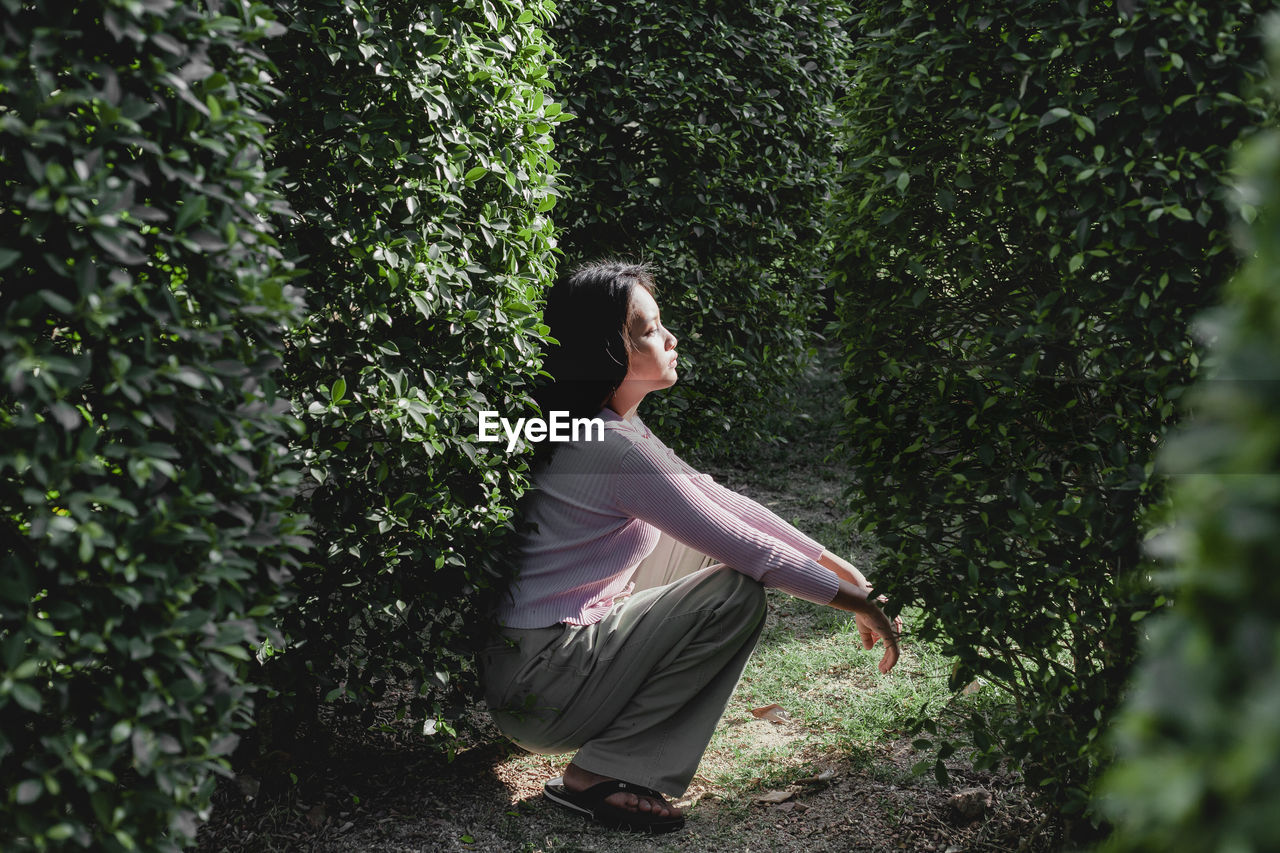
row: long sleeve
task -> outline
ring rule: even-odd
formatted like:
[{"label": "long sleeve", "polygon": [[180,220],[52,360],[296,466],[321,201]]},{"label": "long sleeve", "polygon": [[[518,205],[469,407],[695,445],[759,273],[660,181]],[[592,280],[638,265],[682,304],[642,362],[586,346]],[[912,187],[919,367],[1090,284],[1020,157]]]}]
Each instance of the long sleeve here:
[{"label": "long sleeve", "polygon": [[705,495],[723,509],[729,512],[754,529],[780,540],[804,555],[815,560],[824,552],[824,547],[762,505],[719,484],[711,476],[698,471],[681,459],[669,448],[662,444],[663,449],[671,461],[676,464]]},{"label": "long sleeve", "polygon": [[[663,448],[644,441],[635,443],[621,460],[614,479],[613,500],[618,510],[654,526],[684,543],[766,584],[810,601],[828,605],[840,586],[837,576],[784,540],[791,539],[808,550],[821,547],[757,504],[741,499],[757,508],[743,507],[744,517],[730,506],[724,506],[687,472],[691,470]],[[775,536],[760,527],[772,527],[783,535]],[[712,492],[722,489],[711,481]]]}]

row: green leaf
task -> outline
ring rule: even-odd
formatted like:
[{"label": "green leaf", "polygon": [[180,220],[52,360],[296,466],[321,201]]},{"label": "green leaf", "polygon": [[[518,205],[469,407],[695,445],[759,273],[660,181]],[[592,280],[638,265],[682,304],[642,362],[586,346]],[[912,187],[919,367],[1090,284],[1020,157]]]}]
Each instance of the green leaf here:
[{"label": "green leaf", "polygon": [[43,698],[35,688],[25,683],[14,683],[10,689],[10,693],[14,700],[25,709],[34,713],[39,713],[43,707]]},{"label": "green leaf", "polygon": [[26,779],[19,783],[16,789],[15,799],[18,804],[25,805],[35,802],[43,793],[45,789],[43,783],[38,779]]},{"label": "green leaf", "polygon": [[172,377],[179,382],[193,389],[204,389],[208,383],[207,377],[200,371],[192,367],[186,366],[182,366],[171,372]]},{"label": "green leaf", "polygon": [[1071,115],[1071,111],[1065,108],[1057,107],[1049,110],[1042,115],[1039,123],[1039,127],[1043,128]]},{"label": "green leaf", "polygon": [[330,398],[333,403],[341,401],[345,395],[347,387],[345,379],[338,377],[332,384],[330,391]]},{"label": "green leaf", "polygon": [[198,195],[188,195],[183,197],[182,203],[178,207],[177,215],[174,226],[174,231],[180,233],[186,230],[192,225],[208,216],[208,203],[204,196]]},{"label": "green leaf", "polygon": [[31,678],[38,674],[40,667],[39,661],[29,658],[20,662],[12,669],[11,677],[18,680],[23,680]]}]

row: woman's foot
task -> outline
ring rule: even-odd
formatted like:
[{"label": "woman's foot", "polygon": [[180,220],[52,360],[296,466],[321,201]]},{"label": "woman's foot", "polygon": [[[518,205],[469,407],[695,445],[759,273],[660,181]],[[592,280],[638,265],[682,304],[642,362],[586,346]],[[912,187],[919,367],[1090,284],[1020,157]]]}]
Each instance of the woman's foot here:
[{"label": "woman's foot", "polygon": [[[605,797],[605,802],[617,808],[633,812],[661,817],[676,817],[682,815],[682,810],[669,803],[662,796],[653,797],[627,792],[618,792]],[[612,781],[612,777],[596,774],[569,763],[563,774],[563,784],[569,791],[580,792],[600,782]]]}]

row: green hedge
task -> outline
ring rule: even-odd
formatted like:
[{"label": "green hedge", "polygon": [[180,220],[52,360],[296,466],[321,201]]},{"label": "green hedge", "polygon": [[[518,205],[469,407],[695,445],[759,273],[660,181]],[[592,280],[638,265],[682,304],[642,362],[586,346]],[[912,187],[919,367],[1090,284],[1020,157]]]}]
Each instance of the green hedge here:
[{"label": "green hedge", "polygon": [[[1215,361],[1189,394],[1190,423],[1172,439],[1158,459],[1172,476],[1175,527],[1164,532],[1155,549],[1172,564],[1166,580],[1172,590],[1173,608],[1153,623],[1133,687],[1116,724],[1115,739],[1119,754],[1114,770],[1105,778],[1103,807],[1119,827],[1111,850],[1264,851],[1280,849],[1280,615],[1276,557],[1280,552],[1280,135],[1273,131],[1252,142],[1244,159],[1244,203],[1261,210],[1247,247],[1251,259],[1227,289],[1223,306],[1204,320]],[[1273,73],[1280,68],[1280,31],[1272,29]]]},{"label": "green hedge", "polygon": [[298,597],[283,626],[293,646],[275,662],[275,683],[298,703],[280,717],[286,727],[303,718],[315,696],[373,716],[371,702],[393,684],[412,688],[402,707],[427,723],[445,712],[440,699],[469,673],[465,649],[486,627],[485,604],[511,572],[499,549],[525,478],[524,458],[475,441],[477,411],[488,409],[511,415],[524,410],[544,331],[537,312],[543,290],[554,274],[550,133],[562,115],[546,94],[549,52],[539,28],[549,15],[549,3],[488,2],[435,5],[325,0],[275,3],[289,33],[268,47],[281,72],[277,84],[289,97],[274,107],[276,164],[287,170],[285,192],[300,217],[289,234],[302,259],[311,314],[293,339],[286,369],[290,394],[308,432],[299,449],[307,474],[306,502],[318,548],[294,582]]},{"label": "green hedge", "polygon": [[649,260],[655,266],[664,321],[680,341],[682,376],[679,385],[646,401],[645,418],[669,440],[689,449],[712,450],[734,436],[753,437],[761,408],[774,403],[810,345],[824,271],[823,206],[836,173],[831,108],[840,84],[848,40],[840,21],[849,13],[847,2],[756,0],[731,4],[698,0],[606,2],[561,3],[552,33],[561,57],[555,84],[574,120],[558,133],[556,155],[563,165],[565,198],[555,212],[568,265],[610,256]]},{"label": "green hedge", "polygon": [[257,44],[269,25],[261,5],[210,1],[202,11],[182,3],[4,1],[0,51],[0,593],[0,847],[7,849],[171,850],[191,842],[214,783],[248,718],[253,685],[249,665],[296,557],[298,520],[284,511],[299,476],[282,454],[296,424],[274,389],[284,329],[300,312],[271,223],[285,208],[264,165],[264,104],[274,98]]},{"label": "green hedge", "polygon": [[1153,452],[1174,418],[1175,400],[1198,366],[1187,320],[1211,301],[1236,263],[1230,250],[1229,155],[1239,139],[1267,117],[1267,108],[1246,87],[1263,73],[1255,16],[1271,3],[1227,2],[1050,3],[1022,0],[989,7],[895,0],[870,4],[856,16],[853,77],[845,109],[848,154],[836,227],[849,451],[859,474],[853,505],[886,551],[876,586],[924,609],[916,631],[955,656],[954,687],[982,679],[1001,688],[1008,712],[970,722],[983,763],[1009,759],[1048,804],[1076,813],[1106,751],[1098,744],[1133,662],[1140,618],[1160,602],[1143,580],[1142,529],[1162,490],[1152,471]]}]

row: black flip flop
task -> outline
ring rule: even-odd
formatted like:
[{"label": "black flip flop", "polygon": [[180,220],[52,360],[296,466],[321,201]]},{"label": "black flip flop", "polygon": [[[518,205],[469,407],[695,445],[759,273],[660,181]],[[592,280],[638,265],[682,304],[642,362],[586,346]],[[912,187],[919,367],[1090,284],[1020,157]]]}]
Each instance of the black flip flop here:
[{"label": "black flip flop", "polygon": [[629,792],[641,796],[663,799],[660,793],[652,789],[618,780],[611,780],[599,783],[579,792],[569,790],[564,786],[562,777],[556,777],[544,783],[544,794],[546,798],[560,807],[610,828],[657,834],[679,830],[685,825],[684,815],[661,817],[642,812],[635,812],[619,808],[605,802],[605,798],[617,792]]}]

